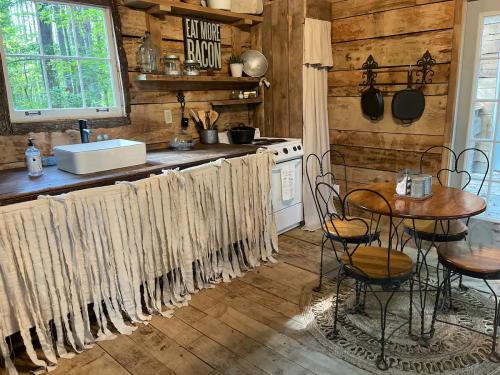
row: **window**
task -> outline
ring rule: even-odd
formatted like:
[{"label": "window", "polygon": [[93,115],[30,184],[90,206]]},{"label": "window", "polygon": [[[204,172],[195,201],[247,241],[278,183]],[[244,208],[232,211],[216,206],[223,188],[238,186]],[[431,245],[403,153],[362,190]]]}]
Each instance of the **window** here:
[{"label": "window", "polygon": [[98,117],[123,116],[123,102],[120,77],[110,15],[110,11],[104,8],[82,4],[29,0],[0,0],[1,45],[5,78],[7,87],[12,122],[20,122],[87,117]]},{"label": "window", "polygon": [[[492,220],[500,221],[500,94],[500,12],[488,15],[482,14],[480,18],[476,57],[474,92],[471,105],[471,118],[469,128],[468,147],[480,149],[490,158],[490,169],[485,182],[481,191],[481,196],[487,201],[487,210],[482,216]],[[467,162],[467,169],[473,179],[466,189],[476,194],[487,167],[484,156],[479,152],[469,155]]]}]

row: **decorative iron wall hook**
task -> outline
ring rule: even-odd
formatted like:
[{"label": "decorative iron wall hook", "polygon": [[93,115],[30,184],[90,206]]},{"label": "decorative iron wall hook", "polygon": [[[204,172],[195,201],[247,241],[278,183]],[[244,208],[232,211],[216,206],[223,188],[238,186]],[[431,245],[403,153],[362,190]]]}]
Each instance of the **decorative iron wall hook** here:
[{"label": "decorative iron wall hook", "polygon": [[378,64],[374,59],[372,55],[370,54],[366,61],[362,66],[362,69],[366,70],[366,72],[362,74],[364,79],[366,76],[366,81],[362,81],[364,85],[372,85],[376,82],[375,79],[377,77],[377,73],[373,72],[373,69],[377,69],[378,68]]},{"label": "decorative iron wall hook", "polygon": [[426,79],[430,76],[434,76],[434,72],[431,68],[436,64],[436,60],[430,54],[429,50],[427,50],[422,57],[422,58],[417,61],[417,66],[423,68],[415,73],[417,77],[421,75],[421,80],[417,78],[416,83],[421,83],[421,87],[424,84],[428,84],[432,83],[432,79]]},{"label": "decorative iron wall hook", "polygon": [[182,117],[184,117],[185,101],[185,96],[183,92],[183,90],[178,90],[177,101],[180,103],[182,112]]}]

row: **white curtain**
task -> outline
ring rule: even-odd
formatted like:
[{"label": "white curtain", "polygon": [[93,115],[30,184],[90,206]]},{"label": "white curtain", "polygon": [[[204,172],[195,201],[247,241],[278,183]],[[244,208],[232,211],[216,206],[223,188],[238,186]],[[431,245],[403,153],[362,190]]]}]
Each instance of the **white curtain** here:
[{"label": "white curtain", "polygon": [[[303,144],[305,155],[304,164],[309,154],[315,154],[321,157],[330,148],[328,124],[328,105],[327,101],[328,89],[328,68],[333,65],[331,42],[331,22],[306,18],[304,28],[303,100]],[[305,230],[314,231],[321,227],[320,220],[306,174],[306,170],[304,166],[303,193]],[[313,190],[315,187],[315,177],[321,173],[317,161],[310,158],[308,166],[308,170]],[[325,158],[326,162],[323,165],[323,173],[331,172],[329,158]]]}]

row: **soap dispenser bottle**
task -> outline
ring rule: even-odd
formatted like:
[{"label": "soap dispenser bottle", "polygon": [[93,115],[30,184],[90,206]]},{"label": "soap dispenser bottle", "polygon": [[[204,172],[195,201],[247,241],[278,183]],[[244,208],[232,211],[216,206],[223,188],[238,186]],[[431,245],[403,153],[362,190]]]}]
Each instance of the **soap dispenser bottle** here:
[{"label": "soap dispenser bottle", "polygon": [[40,176],[43,174],[42,167],[42,163],[41,156],[39,150],[34,147],[34,139],[29,137],[28,142],[29,147],[25,153],[26,157],[26,160],[28,168],[29,176]]}]

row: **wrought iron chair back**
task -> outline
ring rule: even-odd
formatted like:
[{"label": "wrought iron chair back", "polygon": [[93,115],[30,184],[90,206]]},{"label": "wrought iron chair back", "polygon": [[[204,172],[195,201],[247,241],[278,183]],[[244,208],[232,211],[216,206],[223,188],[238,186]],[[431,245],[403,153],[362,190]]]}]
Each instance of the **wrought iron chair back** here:
[{"label": "wrought iron chair back", "polygon": [[[315,154],[309,154],[306,160],[305,169],[308,182],[318,213],[321,216],[320,210],[318,206],[318,201],[315,195],[315,188],[319,182],[324,182],[325,177],[326,178],[330,177],[332,186],[335,184],[335,175],[331,172],[325,172],[324,166],[325,158],[327,156],[327,163],[331,163],[331,155],[332,153],[336,154],[341,157],[343,162],[344,174],[345,190],[347,193],[348,189],[347,174],[346,167],[345,158],[343,154],[336,150],[328,150],[320,157]],[[314,177],[314,186],[312,183],[309,168],[309,159],[314,160],[318,163],[320,173]],[[317,181],[321,179],[323,179],[323,181]],[[327,205],[327,211],[329,208]],[[349,207],[348,209],[348,215],[349,213]]]},{"label": "wrought iron chair back", "polygon": [[[315,194],[317,200],[327,204],[329,199],[334,196],[341,201],[341,210],[340,214],[331,214],[322,211],[322,205],[317,205],[321,213],[323,231],[328,234],[328,224],[338,233],[335,224],[335,219],[343,221],[352,222],[357,221],[362,223],[366,228],[365,235],[359,238],[358,242],[354,244],[354,248],[346,252],[349,259],[349,267],[354,268],[360,272],[369,283],[371,278],[360,268],[353,263],[353,256],[361,244],[365,243],[366,239],[372,231],[373,220],[371,218],[369,225],[365,219],[357,217],[349,217],[345,215],[347,205],[349,196],[357,192],[367,192],[374,195],[374,199],[378,198],[385,202],[389,210],[389,217],[391,225],[389,225],[389,236],[387,252],[387,261],[388,283],[393,282],[390,267],[390,260],[392,245],[392,237],[393,226],[392,222],[393,214],[392,209],[387,199],[378,192],[368,189],[359,188],[347,193],[342,200],[339,194],[335,191],[334,187],[323,182],[319,182],[316,187]],[[377,231],[380,221],[377,221],[376,228]],[[324,191],[328,192],[325,197]]]},{"label": "wrought iron chair back", "polygon": [[472,179],[471,175],[466,168],[463,170],[459,169],[459,165],[461,157],[466,157],[469,153],[474,152],[480,152],[484,157],[487,165],[485,173],[481,173],[482,177],[481,183],[476,194],[479,196],[489,171],[490,165],[489,159],[485,152],[479,149],[475,148],[468,148],[462,151],[457,155],[453,150],[448,147],[444,146],[433,146],[425,151],[421,156],[420,165],[420,173],[423,173],[423,162],[424,158],[431,150],[436,149],[446,149],[451,153],[452,157],[452,169],[448,168],[444,168],[438,171],[436,177],[441,185],[444,185],[440,177],[441,173],[447,172],[461,174],[466,174],[467,178],[466,182],[461,188],[462,191],[469,185]]}]

